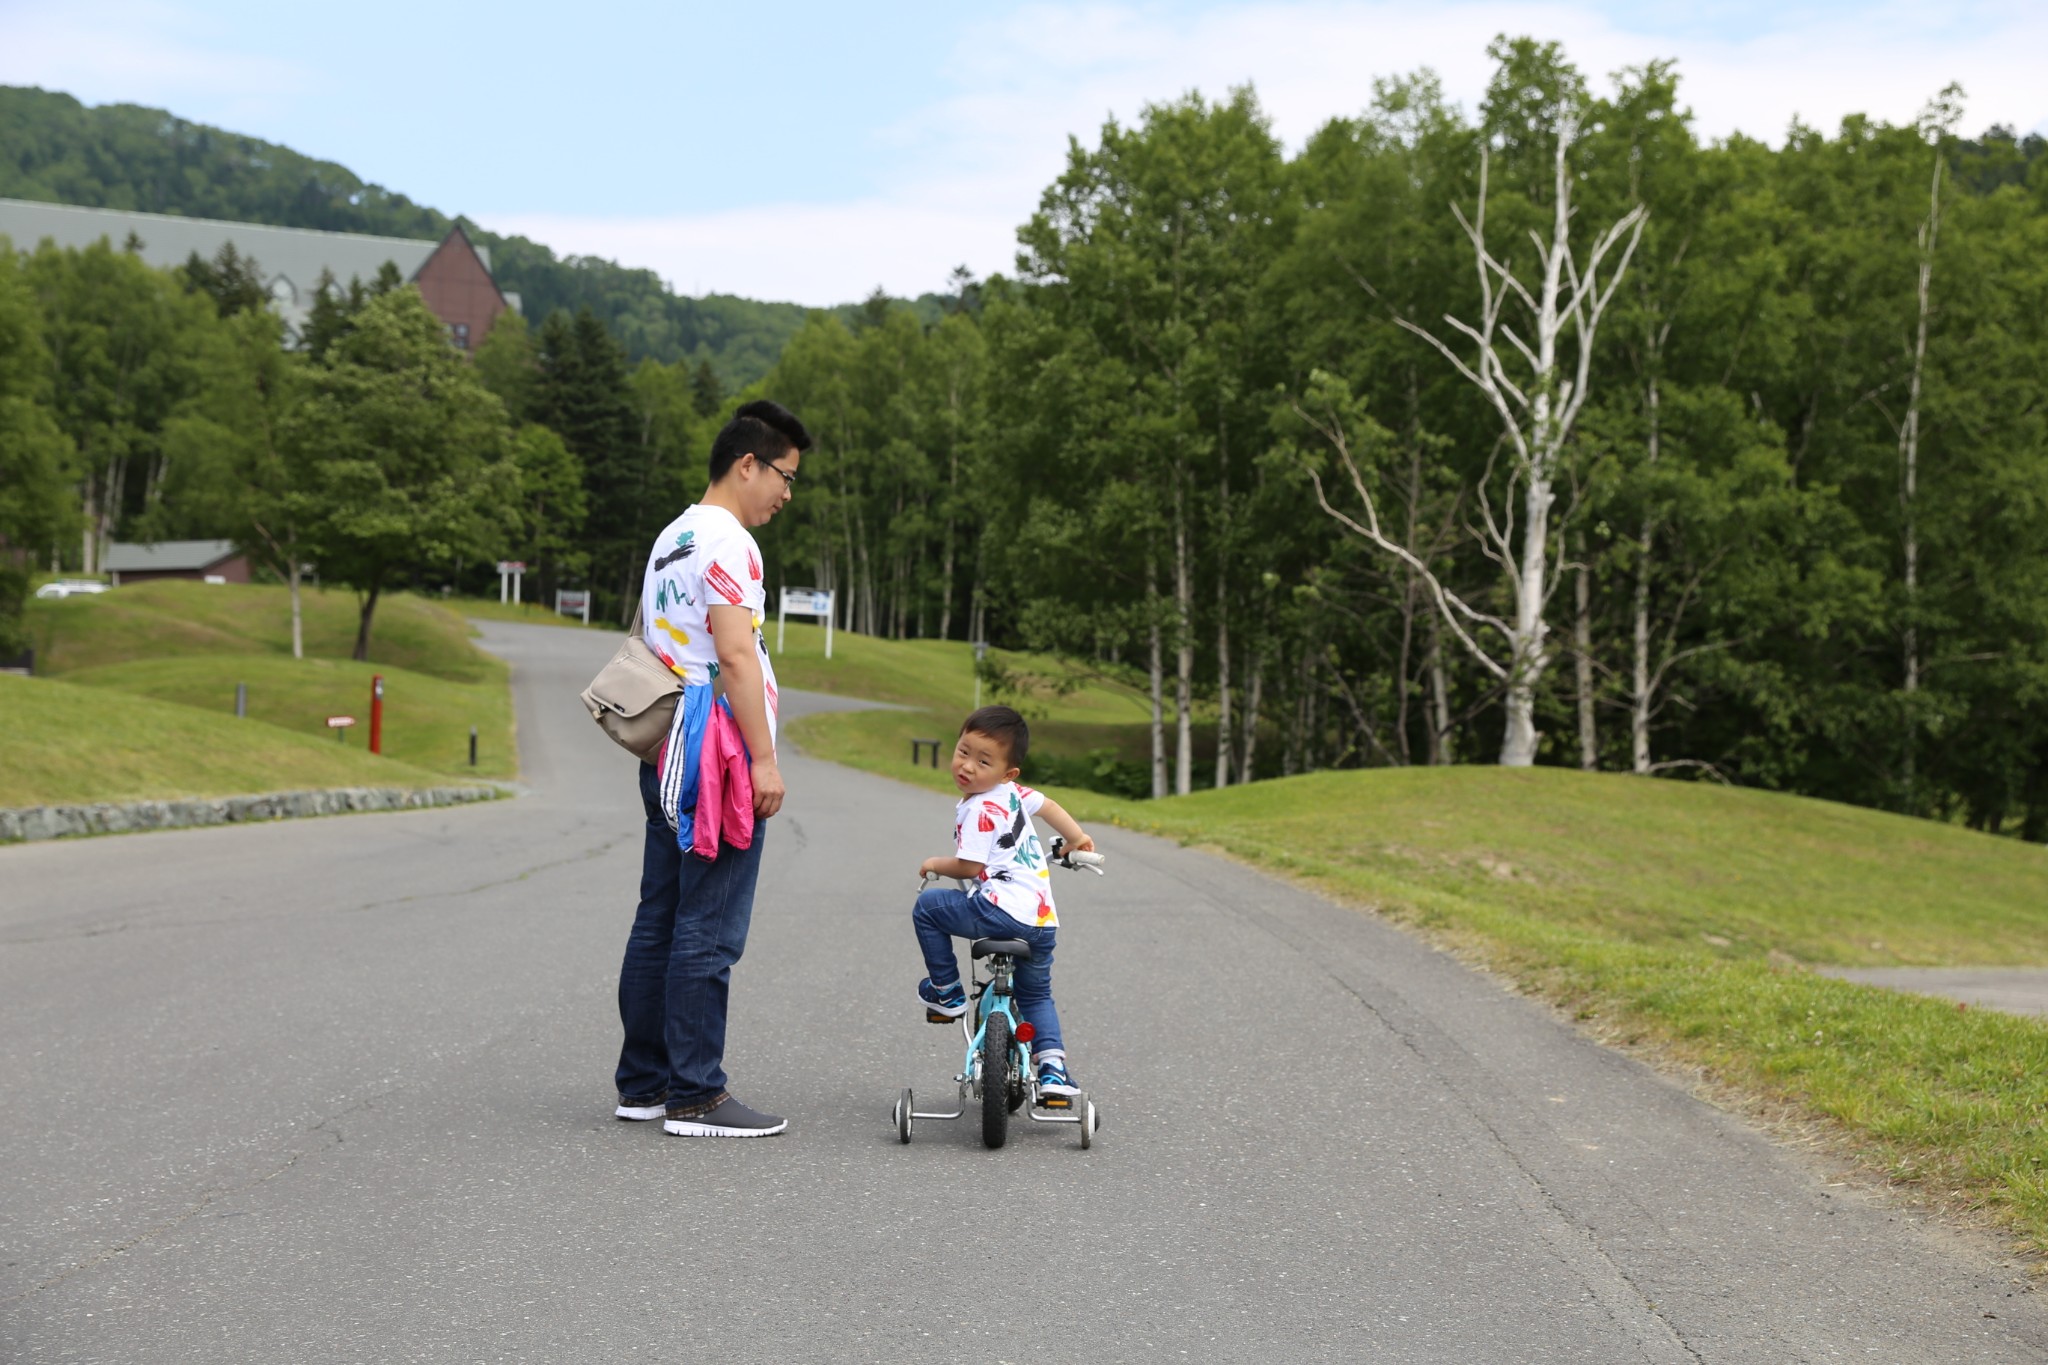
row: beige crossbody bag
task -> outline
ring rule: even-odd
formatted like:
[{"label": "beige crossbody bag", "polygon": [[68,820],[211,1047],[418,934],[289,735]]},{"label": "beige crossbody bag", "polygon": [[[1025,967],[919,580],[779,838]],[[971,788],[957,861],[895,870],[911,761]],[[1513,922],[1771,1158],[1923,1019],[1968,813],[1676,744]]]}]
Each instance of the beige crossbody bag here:
[{"label": "beige crossbody bag", "polygon": [[583,704],[608,737],[643,762],[653,763],[666,739],[685,684],[643,641],[641,611],[636,610],[630,632],[612,658],[581,693]]}]

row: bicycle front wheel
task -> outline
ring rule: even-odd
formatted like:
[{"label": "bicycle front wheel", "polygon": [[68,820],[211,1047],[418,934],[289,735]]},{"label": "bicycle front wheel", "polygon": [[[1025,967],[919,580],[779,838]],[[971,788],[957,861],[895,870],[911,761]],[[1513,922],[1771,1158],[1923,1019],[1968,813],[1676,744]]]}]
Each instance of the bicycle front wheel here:
[{"label": "bicycle front wheel", "polygon": [[1011,1027],[1008,1015],[993,1010],[986,1020],[981,1058],[982,1100],[982,1135],[986,1148],[997,1149],[1005,1146],[1010,1111],[1008,1100],[1011,1083]]}]

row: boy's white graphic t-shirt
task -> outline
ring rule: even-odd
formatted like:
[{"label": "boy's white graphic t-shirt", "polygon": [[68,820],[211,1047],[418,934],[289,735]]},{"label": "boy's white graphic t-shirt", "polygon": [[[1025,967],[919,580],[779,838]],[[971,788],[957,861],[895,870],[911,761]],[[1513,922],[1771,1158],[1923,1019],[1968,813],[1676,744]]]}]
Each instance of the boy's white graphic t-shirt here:
[{"label": "boy's white graphic t-shirt", "polygon": [[987,792],[962,798],[956,809],[955,841],[957,858],[985,864],[975,890],[1021,924],[1055,928],[1058,922],[1050,885],[1049,867],[1030,817],[1043,805],[1043,794],[1007,781]]},{"label": "boy's white graphic t-shirt", "polygon": [[688,685],[707,685],[719,670],[707,609],[714,605],[742,606],[750,610],[753,636],[761,666],[770,736],[776,733],[779,701],[774,672],[762,632],[765,616],[765,589],[760,555],[753,537],[733,514],[722,508],[697,503],[688,508],[656,537],[643,579],[642,617],[644,642]]}]

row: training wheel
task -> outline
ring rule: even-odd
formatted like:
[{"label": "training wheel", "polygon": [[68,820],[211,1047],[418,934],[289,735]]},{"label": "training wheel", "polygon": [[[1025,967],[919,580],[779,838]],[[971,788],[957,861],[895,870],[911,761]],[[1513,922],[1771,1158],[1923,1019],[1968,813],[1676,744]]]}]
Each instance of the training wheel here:
[{"label": "training wheel", "polygon": [[1077,1115],[1080,1135],[1080,1144],[1084,1151],[1092,1147],[1094,1135],[1098,1125],[1096,1106],[1083,1094],[1076,1096]]},{"label": "training wheel", "polygon": [[896,1103],[894,1114],[895,1123],[900,1142],[907,1145],[912,1138],[913,1093],[910,1088],[905,1088]]}]

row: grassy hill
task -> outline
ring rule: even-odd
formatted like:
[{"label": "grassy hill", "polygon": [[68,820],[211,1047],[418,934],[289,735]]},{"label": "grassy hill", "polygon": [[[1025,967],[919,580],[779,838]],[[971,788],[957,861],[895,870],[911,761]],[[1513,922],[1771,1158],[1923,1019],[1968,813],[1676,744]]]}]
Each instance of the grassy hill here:
[{"label": "grassy hill", "polygon": [[360,786],[415,788],[447,784],[448,775],[365,753],[360,731],[347,743],[140,696],[113,698],[103,691],[54,680],[0,675],[0,807],[19,807],[121,800],[224,796],[268,791]]},{"label": "grassy hill", "polygon": [[[304,593],[306,659],[289,656],[289,600],[283,587],[156,582],[27,606],[26,625],[38,659],[38,685],[0,713],[0,806],[183,794],[214,795],[330,785],[432,785],[453,779],[514,776],[518,765],[506,665],[476,648],[458,611],[440,603],[400,593],[380,604],[369,664],[347,660],[355,629],[355,600],[348,592]],[[385,678],[384,756],[366,755],[371,677]],[[92,761],[94,727],[104,725],[123,756],[120,762]],[[337,713],[355,716],[359,725],[339,741],[324,722]],[[248,719],[232,717],[237,683],[248,687]],[[479,731],[479,764],[468,766],[469,727]],[[80,729],[65,720],[82,713],[102,717]]]},{"label": "grassy hill", "polygon": [[[1842,1161],[1931,1203],[1988,1214],[2036,1252],[2048,1252],[2048,1023],[1830,979],[1811,970],[1822,965],[2048,965],[2048,850],[1928,821],[1774,793],[1566,770],[1468,767],[1326,772],[1160,801],[1127,802],[1081,790],[1058,793],[1080,820],[1138,828],[1229,854],[1405,924],[1568,1012],[1604,1040],[1643,1049],[1687,1075],[1706,1075],[1717,1096],[1822,1125]],[[942,789],[945,775],[910,768],[898,740],[915,712],[813,716],[791,730],[806,752]]]},{"label": "grassy hill", "polygon": [[[836,714],[817,735],[828,736],[834,758],[899,776],[913,737],[935,737],[950,741],[976,699],[975,665],[969,644],[934,640],[889,641],[840,632],[835,635],[833,660],[824,660],[822,627],[790,622],[785,647],[774,656],[778,679],[786,686],[890,702],[909,709]],[[994,649],[989,656],[1008,685],[983,687],[982,701],[1016,706],[1032,724],[1033,745],[1023,776],[1032,783],[1091,787],[1113,792],[1148,790],[1143,762],[1149,753],[1149,700],[1135,683],[1073,662]],[[926,779],[950,791],[943,774]]]}]

